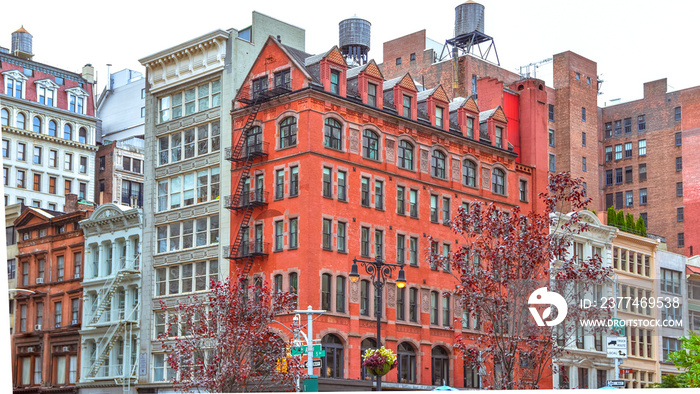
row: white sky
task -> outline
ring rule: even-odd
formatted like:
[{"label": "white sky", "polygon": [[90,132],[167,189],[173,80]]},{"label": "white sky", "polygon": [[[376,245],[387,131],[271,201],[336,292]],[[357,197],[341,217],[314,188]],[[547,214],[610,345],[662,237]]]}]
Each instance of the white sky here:
[{"label": "white sky", "polygon": [[[22,25],[33,35],[34,60],[78,72],[86,62],[96,66],[101,91],[107,74],[106,63],[112,63],[112,72],[127,68],[143,71],[137,59],[217,29],[243,28],[251,24],[251,12],[255,10],[306,29],[306,51],[315,55],[338,43],[338,21],[357,15],[372,22],[372,46],[369,56],[379,62],[382,58],[382,43],[425,28],[429,37],[441,43],[453,36],[455,7],[463,2],[442,0],[401,2],[373,0],[330,1],[306,0],[293,1],[269,0],[262,1],[218,0],[177,1],[165,2],[124,0],[107,3],[83,0],[62,2],[35,0],[32,7],[36,12],[16,14],[13,18],[4,18],[0,31],[0,46],[11,47],[11,33]],[[570,50],[597,62],[599,74],[604,81],[599,106],[616,97],[626,101],[642,98],[644,82],[668,77],[669,91],[700,85],[697,70],[700,58],[695,43],[698,33],[692,33],[700,10],[700,3],[676,0],[657,1],[641,0],[593,0],[578,2],[567,0],[479,0],[485,7],[485,33],[493,37],[503,67],[517,73],[519,66],[545,59],[557,53]],[[538,77],[550,81],[552,63],[538,70]]]}]

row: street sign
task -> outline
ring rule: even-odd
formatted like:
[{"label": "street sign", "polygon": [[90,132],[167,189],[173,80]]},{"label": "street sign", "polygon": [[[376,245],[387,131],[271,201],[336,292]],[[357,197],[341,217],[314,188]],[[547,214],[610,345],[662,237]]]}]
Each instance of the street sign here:
[{"label": "street sign", "polygon": [[629,368],[620,368],[620,374],[630,374],[634,372],[633,369]]},{"label": "street sign", "polygon": [[324,350],[320,350],[314,349],[313,353],[313,357],[315,358],[319,358],[327,356],[326,355],[326,351]]},{"label": "street sign", "polygon": [[606,341],[607,345],[607,349],[627,350],[627,337],[620,336],[618,337],[608,337]]},{"label": "street sign", "polygon": [[[314,359],[313,362],[313,368],[321,368],[321,360],[319,359]],[[306,361],[304,361],[304,367],[307,368],[308,368],[308,360]]]},{"label": "street sign", "polygon": [[626,335],[624,323],[623,319],[617,318],[612,318],[612,329],[616,331],[617,331],[618,335],[622,336]]},{"label": "street sign", "polygon": [[[291,347],[291,355],[298,355],[307,354],[308,352],[308,346],[304,345],[302,346]],[[321,351],[322,347],[319,343],[318,345],[313,345],[313,350],[314,352],[319,351]]]},{"label": "street sign", "polygon": [[618,349],[612,349],[608,348],[607,351],[607,358],[627,358],[627,351],[626,349],[622,350]]},{"label": "street sign", "polygon": [[607,386],[614,387],[625,387],[625,381],[623,380],[607,380]]}]

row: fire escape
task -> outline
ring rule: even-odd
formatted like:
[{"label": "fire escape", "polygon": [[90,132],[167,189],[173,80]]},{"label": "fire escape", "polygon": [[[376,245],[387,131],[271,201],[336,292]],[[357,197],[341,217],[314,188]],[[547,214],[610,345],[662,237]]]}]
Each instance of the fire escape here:
[{"label": "fire escape", "polygon": [[253,240],[250,239],[250,223],[252,215],[256,208],[267,206],[269,193],[263,190],[262,185],[256,184],[254,190],[250,189],[251,182],[250,171],[254,164],[267,160],[269,142],[262,142],[262,134],[256,134],[254,124],[262,104],[277,96],[290,92],[289,86],[278,86],[271,89],[254,91],[252,96],[239,98],[239,102],[245,104],[249,110],[245,124],[234,146],[225,150],[226,159],[231,160],[233,164],[240,169],[240,176],[235,184],[235,190],[232,196],[226,196],[224,200],[225,207],[234,211],[241,220],[238,230],[232,237],[231,246],[224,248],[224,257],[239,262],[242,266],[241,275],[248,275],[256,258],[260,257],[265,258],[269,253],[270,243],[263,242],[262,231],[256,231]]},{"label": "fire escape", "polygon": [[137,364],[134,359],[129,363],[121,365],[106,366],[107,370],[103,370],[103,365],[109,357],[112,350],[121,338],[124,338],[125,347],[124,351],[125,357],[132,354],[131,343],[133,331],[138,326],[140,302],[135,304],[126,317],[124,308],[118,309],[118,317],[117,321],[111,321],[111,316],[105,321],[100,321],[106,311],[111,311],[112,301],[121,283],[140,275],[139,263],[140,255],[136,255],[133,260],[127,262],[126,257],[121,257],[119,267],[113,278],[108,279],[97,294],[97,298],[88,315],[86,327],[93,328],[109,325],[108,329],[96,344],[89,358],[89,367],[84,374],[85,380],[94,381],[102,377],[114,378],[116,383],[123,386],[124,391],[128,391],[131,385],[135,383],[137,378]]}]

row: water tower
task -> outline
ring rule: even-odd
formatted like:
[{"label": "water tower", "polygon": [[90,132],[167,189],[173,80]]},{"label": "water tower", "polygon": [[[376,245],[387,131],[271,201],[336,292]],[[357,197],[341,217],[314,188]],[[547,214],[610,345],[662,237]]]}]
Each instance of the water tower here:
[{"label": "water tower", "polygon": [[484,16],[485,6],[470,0],[455,8],[455,19],[454,38],[447,40],[442,52],[440,60],[448,56],[456,57],[462,54],[471,54],[487,61],[492,50],[495,56],[495,63],[500,65],[493,38],[484,33]]},{"label": "water tower", "polygon": [[12,55],[19,57],[26,60],[30,60],[33,56],[32,51],[32,35],[28,32],[22,27],[19,29],[12,33],[11,40],[12,44],[11,51]]},{"label": "water tower", "polygon": [[366,64],[368,60],[368,54],[370,47],[370,34],[371,24],[369,21],[355,17],[341,21],[339,24],[339,45],[341,52],[345,58],[349,68]]}]

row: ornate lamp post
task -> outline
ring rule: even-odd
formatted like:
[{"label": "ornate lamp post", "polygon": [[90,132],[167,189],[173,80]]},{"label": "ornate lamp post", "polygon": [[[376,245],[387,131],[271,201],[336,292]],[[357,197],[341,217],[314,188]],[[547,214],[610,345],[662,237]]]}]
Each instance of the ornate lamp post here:
[{"label": "ornate lamp post", "polygon": [[[377,298],[376,316],[377,320],[377,347],[381,348],[381,319],[382,311],[383,291],[387,278],[391,278],[394,269],[399,268],[396,284],[398,288],[404,288],[406,284],[405,273],[402,264],[397,264],[385,263],[381,257],[376,257],[375,260],[361,260],[354,257],[352,267],[349,275],[351,282],[356,283],[360,277],[358,270],[358,262],[362,265],[367,273],[371,276]],[[381,392],[381,376],[376,376],[376,390]]]}]

